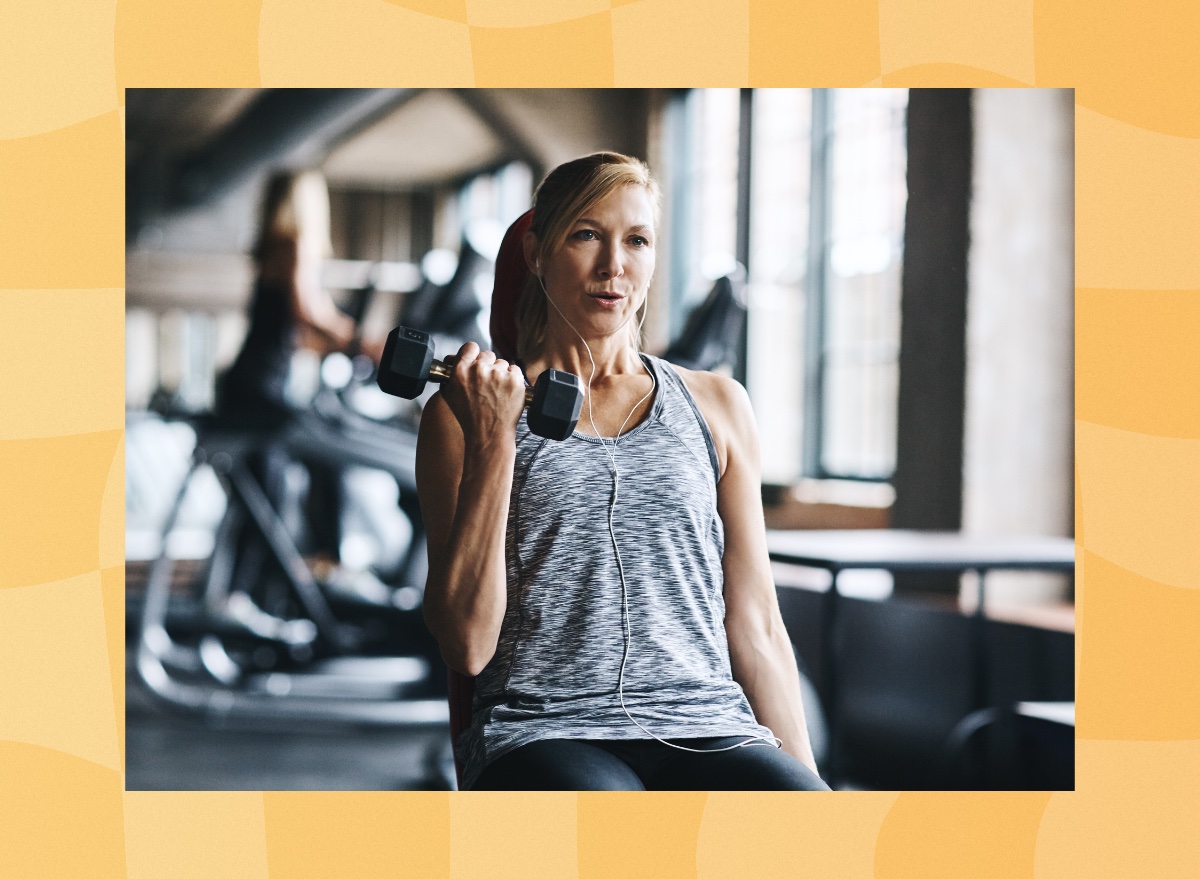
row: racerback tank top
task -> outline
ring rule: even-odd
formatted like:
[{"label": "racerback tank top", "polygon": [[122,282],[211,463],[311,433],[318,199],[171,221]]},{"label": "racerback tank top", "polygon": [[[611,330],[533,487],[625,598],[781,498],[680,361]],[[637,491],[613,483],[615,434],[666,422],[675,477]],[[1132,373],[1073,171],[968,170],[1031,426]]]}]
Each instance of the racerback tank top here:
[{"label": "racerback tank top", "polygon": [[[469,789],[488,762],[523,744],[546,738],[635,739],[649,737],[623,712],[617,689],[624,644],[621,580],[607,522],[614,486],[611,462],[599,439],[578,433],[559,443],[530,434],[523,415],[517,430],[517,449],[506,539],[507,605],[495,655],[477,679],[471,724],[455,744],[464,767],[464,787]],[[711,432],[678,373],[660,358],[642,354],[656,387],[649,416],[621,437],[615,450],[621,485],[612,521],[628,589],[630,645],[622,689],[626,708],[650,732],[663,739],[738,735],[771,737],[771,731],[757,723],[741,688],[733,679],[725,634],[722,567],[723,531],[716,504],[718,465]]]}]

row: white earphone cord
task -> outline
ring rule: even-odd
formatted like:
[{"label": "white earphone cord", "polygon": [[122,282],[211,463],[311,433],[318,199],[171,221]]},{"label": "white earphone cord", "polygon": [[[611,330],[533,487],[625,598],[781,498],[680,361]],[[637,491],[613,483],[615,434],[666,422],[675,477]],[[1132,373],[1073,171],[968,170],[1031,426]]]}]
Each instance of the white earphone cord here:
[{"label": "white earphone cord", "polygon": [[[624,702],[623,689],[623,678],[631,646],[631,631],[628,604],[628,591],[623,568],[623,562],[615,534],[614,517],[619,491],[619,470],[616,458],[616,448],[625,426],[645,400],[655,391],[655,380],[645,362],[638,358],[651,381],[651,388],[634,406],[621,424],[616,434],[612,439],[612,448],[600,433],[594,422],[591,394],[591,383],[595,373],[596,364],[586,340],[578,330],[566,317],[549,296],[543,278],[539,273],[538,279],[548,302],[580,339],[588,355],[591,367],[586,394],[589,421],[596,437],[608,456],[613,471],[613,492],[608,514],[608,527],[618,569],[622,590],[623,652],[618,679],[618,694],[623,713],[641,730],[656,741],[673,748],[694,753],[711,753],[727,751],[759,742],[768,742],[777,748],[782,747],[782,741],[777,737],[748,736],[745,740],[723,748],[692,748],[664,740],[648,729],[631,714]],[[643,306],[643,313],[638,326],[639,338],[648,310]]]}]

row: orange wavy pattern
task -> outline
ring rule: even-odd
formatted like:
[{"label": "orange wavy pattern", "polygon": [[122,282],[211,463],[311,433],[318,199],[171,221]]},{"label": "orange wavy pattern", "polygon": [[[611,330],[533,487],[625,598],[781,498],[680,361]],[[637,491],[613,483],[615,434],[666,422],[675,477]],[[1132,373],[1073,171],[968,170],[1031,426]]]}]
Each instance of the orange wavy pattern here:
[{"label": "orange wavy pattern", "polygon": [[[1200,313],[1200,79],[1194,74],[1200,10],[1191,0],[1155,0],[1140,4],[1070,0],[987,0],[968,6],[943,0],[746,0],[740,3],[627,0],[505,3],[473,0],[7,0],[0,17],[6,48],[0,60],[0,753],[0,873],[16,876],[387,876],[407,869],[426,876],[962,876],[1194,876],[1200,872],[1196,779],[1200,771],[1200,718],[1193,700],[1200,607],[1200,566],[1185,528],[1194,516],[1195,458],[1189,442],[1200,440],[1200,374],[1195,344]],[[1080,608],[1078,793],[1008,795],[559,795],[123,793],[123,484],[121,296],[123,272],[123,86],[259,86],[277,86],[741,86],[1068,86],[1077,89],[1077,213]]]}]

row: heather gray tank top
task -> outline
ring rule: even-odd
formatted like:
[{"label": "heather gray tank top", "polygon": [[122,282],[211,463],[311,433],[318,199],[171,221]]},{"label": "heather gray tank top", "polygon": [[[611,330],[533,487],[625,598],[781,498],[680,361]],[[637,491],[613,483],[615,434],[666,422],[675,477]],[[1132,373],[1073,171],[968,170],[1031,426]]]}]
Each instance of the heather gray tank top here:
[{"label": "heather gray tank top", "polygon": [[[495,655],[476,680],[472,724],[455,743],[464,766],[464,788],[470,788],[487,763],[515,747],[545,738],[620,739],[649,738],[622,710],[617,685],[624,645],[621,580],[607,522],[613,490],[612,465],[599,439],[577,433],[560,443],[530,434],[523,416],[519,426],[506,541],[507,605]],[[716,505],[717,459],[711,433],[679,374],[665,361],[643,354],[656,385],[650,415],[620,439],[615,452],[621,484],[613,520],[627,587],[631,637],[622,690],[627,711],[659,739],[743,735],[770,737],[772,732],[756,722],[743,691],[732,677],[725,633],[722,572],[723,532]]]}]

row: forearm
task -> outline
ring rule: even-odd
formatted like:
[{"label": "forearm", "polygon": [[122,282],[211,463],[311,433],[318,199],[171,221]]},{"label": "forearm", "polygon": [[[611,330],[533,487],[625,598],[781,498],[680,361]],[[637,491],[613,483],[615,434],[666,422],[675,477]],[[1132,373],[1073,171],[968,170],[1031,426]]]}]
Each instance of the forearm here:
[{"label": "forearm", "polygon": [[734,678],[742,687],[758,722],[769,728],[782,742],[782,749],[793,755],[816,773],[817,769],[807,729],[796,666],[790,642],[781,622],[754,638],[730,638],[730,652]]},{"label": "forearm", "polygon": [[511,442],[481,443],[466,451],[454,516],[444,548],[431,562],[425,608],[426,619],[441,647],[448,664],[468,674],[477,674],[494,653],[506,605],[505,539],[515,450]]}]

